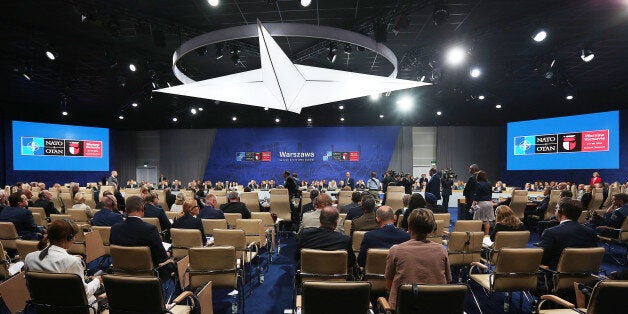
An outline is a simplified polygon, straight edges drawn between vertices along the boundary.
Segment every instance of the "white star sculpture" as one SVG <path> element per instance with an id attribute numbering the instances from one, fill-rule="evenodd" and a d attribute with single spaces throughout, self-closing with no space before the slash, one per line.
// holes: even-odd
<path id="1" fill-rule="evenodd" d="M 252 70 L 187 84 L 156 90 L 158 92 L 229 102 L 289 111 L 300 113 L 301 108 L 392 91 L 422 86 L 431 84 L 421 82 L 371 75 L 293 64 L 261 23 L 258 21 L 261 64 L 261 69 Z"/>

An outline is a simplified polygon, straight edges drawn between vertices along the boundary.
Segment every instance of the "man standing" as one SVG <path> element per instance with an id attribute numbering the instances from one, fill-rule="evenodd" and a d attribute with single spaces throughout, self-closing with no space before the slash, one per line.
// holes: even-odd
<path id="1" fill-rule="evenodd" d="M 118 186 L 119 184 L 118 178 L 118 174 L 116 170 L 112 170 L 114 171 L 111 171 L 111 176 L 107 178 L 106 185 L 113 185 Z"/>
<path id="2" fill-rule="evenodd" d="M 355 188 L 355 182 L 353 178 L 351 178 L 350 173 L 351 172 L 346 172 L 346 176 L 344 180 L 341 181 L 343 181 L 345 186 L 349 186 L 353 191 Z"/>
<path id="3" fill-rule="evenodd" d="M 0 222 L 9 222 L 13 223 L 20 238 L 26 240 L 38 240 L 38 234 L 44 234 L 43 230 L 35 224 L 31 211 L 27 209 L 28 203 L 28 199 L 21 191 L 11 193 L 8 199 L 9 201 L 9 207 L 4 207 L 0 213 Z"/>
<path id="4" fill-rule="evenodd" d="M 426 186 L 425 192 L 428 193 L 428 192 L 432 194 L 436 197 L 436 201 L 441 199 L 440 189 L 441 183 L 440 177 L 437 172 L 435 168 L 431 168 L 429 171 L 430 176 L 431 176 Z"/>
<path id="5" fill-rule="evenodd" d="M 401 185 L 404 186 L 404 193 L 407 194 L 412 194 L 412 185 L 414 184 L 414 180 L 412 179 L 411 174 L 407 173 L 401 180 Z"/>
<path id="6" fill-rule="evenodd" d="M 379 200 L 379 191 L 382 187 L 380 182 L 376 177 L 376 172 L 372 172 L 371 174 L 371 178 L 367 181 L 366 186 L 366 187 L 371 195 L 377 200 Z"/>
<path id="7" fill-rule="evenodd" d="M 60 212 L 55 208 L 54 204 L 51 200 L 52 198 L 52 194 L 47 190 L 43 190 L 39 193 L 38 197 L 40 198 L 34 202 L 33 207 L 40 207 L 44 208 L 46 215 L 46 217 L 50 217 L 50 214 L 60 214 Z"/>
<path id="8" fill-rule="evenodd" d="M 379 248 L 388 249 L 393 245 L 408 241 L 410 238 L 409 234 L 394 226 L 393 217 L 393 210 L 388 206 L 381 206 L 377 209 L 375 218 L 379 226 L 379 228 L 367 232 L 364 236 L 357 259 L 358 266 L 365 266 L 367 251 L 371 248 Z"/>
<path id="9" fill-rule="evenodd" d="M 466 217 L 466 219 L 471 219 L 469 211 L 474 200 L 475 191 L 477 186 L 477 180 L 476 175 L 479 170 L 478 164 L 472 164 L 469 168 L 469 172 L 471 175 L 468 180 L 465 186 L 463 191 L 463 195 L 465 198 L 465 209 L 466 209 L 464 213 L 459 213 L 459 217 Z"/>
<path id="10" fill-rule="evenodd" d="M 445 174 L 445 175 L 441 177 L 441 183 L 442 191 L 441 191 L 443 202 L 442 200 L 442 205 L 446 211 L 448 211 L 448 207 L 450 195 L 452 195 L 452 190 L 453 182 L 448 173 Z"/>
<path id="11" fill-rule="evenodd" d="M 286 170 L 283 174 L 284 180 L 285 178 L 284 184 L 284 188 L 288 189 L 288 193 L 291 198 L 297 195 L 297 190 L 298 188 L 294 180 L 291 176 L 290 172 Z"/>
<path id="12" fill-rule="evenodd" d="M 423 186 L 427 184 L 429 180 L 427 179 L 425 174 L 421 174 L 421 176 L 419 180 L 419 186 L 422 191 L 423 187 Z"/>

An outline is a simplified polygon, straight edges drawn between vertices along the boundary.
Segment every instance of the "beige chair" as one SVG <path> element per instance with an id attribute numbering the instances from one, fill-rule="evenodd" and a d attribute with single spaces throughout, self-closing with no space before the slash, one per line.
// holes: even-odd
<path id="1" fill-rule="evenodd" d="M 37 213 L 38 214 L 44 219 L 46 219 L 47 216 L 46 215 L 45 209 L 43 207 L 39 207 L 31 206 L 33 207 L 28 207 L 28 208 L 33 214 Z"/>
<path id="2" fill-rule="evenodd" d="M 388 191 L 386 193 L 386 203 L 385 205 L 389 206 L 394 210 L 396 210 L 400 208 L 403 208 L 403 203 L 402 198 L 404 194 L 403 192 L 391 192 L 389 189 L 393 187 L 389 187 Z"/>
<path id="3" fill-rule="evenodd" d="M 210 236 L 213 235 L 213 230 L 216 229 L 228 229 L 227 219 L 202 219 L 203 228 L 206 236 Z"/>
<path id="4" fill-rule="evenodd" d="M 219 190 L 211 190 L 211 194 L 215 195 L 216 197 L 221 196 L 226 196 L 227 189 L 226 191 L 226 189 L 223 189 Z"/>
<path id="5" fill-rule="evenodd" d="M 524 190 L 513 190 L 512 195 L 510 206 L 515 216 L 522 220 L 524 219 L 524 213 L 527 205 L 528 199 L 528 191 Z"/>
<path id="6" fill-rule="evenodd" d="M 177 296 L 171 301 L 164 298 L 162 286 L 159 278 L 151 277 L 138 277 L 107 275 L 103 275 L 103 282 L 107 293 L 108 305 L 110 313 L 189 313 L 194 306 L 196 299 L 191 291 L 185 291 Z M 138 291 L 141 291 L 141 297 L 137 298 Z M 165 302 L 173 302 L 166 305 Z"/>
<path id="7" fill-rule="evenodd" d="M 142 217 L 141 219 L 145 222 L 153 225 L 156 227 L 158 232 L 162 238 L 163 240 L 165 231 L 161 229 L 161 225 L 159 221 L 159 218 L 153 217 Z"/>
<path id="8" fill-rule="evenodd" d="M 84 191 L 85 199 L 85 204 L 89 206 L 89 207 L 93 209 L 96 208 L 97 205 L 94 199 L 94 191 L 90 189 Z"/>
<path id="9" fill-rule="evenodd" d="M 110 256 L 110 242 L 109 242 L 111 231 L 111 227 L 109 226 L 93 226 L 92 229 L 100 234 L 105 254 L 105 256 Z"/>
<path id="10" fill-rule="evenodd" d="M 246 235 L 243 229 L 214 229 L 214 246 L 233 246 L 239 254 L 238 258 L 241 263 L 243 269 L 245 269 L 244 265 L 252 262 L 259 253 L 259 247 L 255 242 L 249 243 L 246 242 Z M 246 283 L 247 276 L 244 272 L 242 275 L 242 280 L 243 284 Z M 249 267 L 249 277 L 252 276 L 252 267 Z M 259 261 L 257 267 L 259 269 Z M 258 274 L 262 275 L 259 271 Z"/>
<path id="11" fill-rule="evenodd" d="M 265 229 L 267 240 L 266 242 L 270 244 L 269 251 L 269 260 L 272 261 L 272 253 L 274 252 L 276 245 L 276 225 L 273 220 L 272 216 L 270 212 L 251 212 L 251 219 L 261 219 L 263 228 Z"/>
<path id="12" fill-rule="evenodd" d="M 527 246 L 530 235 L 530 231 L 501 231 L 496 233 L 495 237 L 495 241 L 492 246 L 488 247 L 484 247 L 487 254 L 487 258 L 482 260 L 484 262 L 490 265 L 494 265 L 499 255 L 499 252 L 504 248 L 526 248 Z"/>
<path id="13" fill-rule="evenodd" d="M 215 247 L 193 248 L 189 249 L 189 265 L 190 287 L 193 291 L 211 282 L 213 287 L 222 288 L 227 288 L 237 290 L 238 286 L 239 270 L 236 263 L 237 258 L 235 246 L 216 246 Z M 237 296 L 234 295 L 234 305 L 238 303 Z M 241 304 L 244 305 L 243 299 L 243 294 L 241 294 Z"/>
<path id="14" fill-rule="evenodd" d="M 464 232 L 468 231 L 471 232 L 482 231 L 482 221 L 478 220 L 457 220 L 454 226 L 454 232 Z"/>
<path id="15" fill-rule="evenodd" d="M 448 232 L 451 222 L 451 214 L 449 213 L 433 213 L 435 220 L 442 220 L 444 224 L 443 227 L 443 233 Z"/>
<path id="16" fill-rule="evenodd" d="M 620 229 L 617 230 L 618 236 L 615 238 L 606 237 L 602 236 L 598 236 L 599 241 L 608 245 L 609 249 L 608 251 L 610 257 L 620 264 L 625 265 L 628 261 L 628 249 L 624 250 L 625 254 L 624 257 L 624 261 L 621 261 L 615 257 L 612 253 L 613 245 L 627 246 L 628 242 L 628 218 L 625 218 Z"/>
<path id="17" fill-rule="evenodd" d="M 16 242 L 17 251 L 20 258 L 20 260 L 24 261 L 26 257 L 26 255 L 32 252 L 38 251 L 38 245 L 39 241 L 33 241 L 18 239 Z"/>
<path id="18" fill-rule="evenodd" d="M 453 285 L 449 284 L 437 285 L 401 284 L 397 290 L 396 309 L 391 308 L 386 298 L 382 297 L 378 298 L 378 305 L 387 313 L 404 314 L 427 313 L 464 313 L 464 305 L 468 287 L 462 284 Z M 421 310 L 417 313 L 417 308 Z"/>
<path id="19" fill-rule="evenodd" d="M 13 223 L 9 222 L 0 222 L 0 242 L 4 249 L 9 249 L 16 250 L 17 248 L 16 244 L 16 240 L 20 238 L 15 227 Z"/>
<path id="20" fill-rule="evenodd" d="M 47 225 L 47 222 L 44 215 L 43 217 L 38 213 L 32 213 L 32 214 L 34 221 L 37 226 L 43 226 Z"/>
<path id="21" fill-rule="evenodd" d="M 288 190 L 284 188 L 274 188 L 276 189 L 271 189 L 269 192 L 271 196 L 274 195 L 288 195 Z"/>
<path id="22" fill-rule="evenodd" d="M 164 210 L 164 211 L 168 212 L 170 209 L 167 204 L 166 200 L 165 191 L 163 190 L 154 190 L 158 197 L 158 203 Z M 189 199 L 194 199 L 194 198 L 193 194 Z M 181 192 L 186 192 L 184 191 L 183 191 Z M 189 191 L 187 192 L 192 192 L 190 191 Z"/>
<path id="23" fill-rule="evenodd" d="M 482 232 L 471 232 L 468 231 L 464 232 L 452 232 L 447 243 L 447 249 L 450 266 L 460 267 L 459 272 L 459 280 L 462 280 L 463 270 L 473 262 L 481 262 L 481 252 L 484 233 Z"/>
<path id="24" fill-rule="evenodd" d="M 384 275 L 385 274 L 386 260 L 388 253 L 389 249 L 369 249 L 367 252 L 363 279 L 371 283 L 373 296 L 386 295 L 387 291 L 386 286 L 386 281 Z"/>
<path id="25" fill-rule="evenodd" d="M 173 257 L 177 260 L 184 257 L 188 255 L 188 249 L 195 247 L 202 247 L 203 245 L 201 234 L 200 230 L 196 229 L 185 229 L 173 228 L 169 231 L 171 232 L 171 236 L 173 253 Z"/>
<path id="26" fill-rule="evenodd" d="M 556 271 L 546 270 L 552 273 L 553 285 L 550 290 L 554 293 L 568 289 L 572 289 L 574 282 L 578 282 L 582 283 L 596 279 L 605 251 L 604 247 L 595 247 L 593 248 L 565 248 L 561 254 Z"/>
<path id="27" fill-rule="evenodd" d="M 598 210 L 602 204 L 604 200 L 603 195 L 603 189 L 601 188 L 594 188 L 592 192 L 592 199 L 590 203 L 589 204 L 588 209 L 593 210 Z"/>
<path id="28" fill-rule="evenodd" d="M 344 233 L 345 235 L 349 235 L 351 234 L 352 220 L 344 220 L 343 225 Z"/>
<path id="29" fill-rule="evenodd" d="M 9 272 L 9 268 L 15 263 L 11 263 L 10 260 L 7 255 L 2 244 L 2 242 L 0 242 L 0 281 L 2 281 L 10 278 L 13 275 Z"/>
<path id="30" fill-rule="evenodd" d="M 570 190 L 572 193 L 572 199 L 577 200 L 578 198 L 578 188 L 576 183 L 572 184 Z"/>
<path id="31" fill-rule="evenodd" d="M 110 253 L 112 260 L 112 270 L 114 274 L 119 274 L 135 276 L 152 276 L 159 277 L 158 269 L 168 264 L 173 263 L 173 261 L 169 259 L 155 267 L 152 261 L 150 249 L 146 246 L 138 247 L 130 247 L 114 245 L 110 245 Z"/>
<path id="32" fill-rule="evenodd" d="M 172 220 L 173 221 L 177 219 L 179 214 L 178 212 L 166 211 L 165 212 L 165 213 L 168 219 Z"/>
<path id="33" fill-rule="evenodd" d="M 238 219 L 242 219 L 242 214 L 240 213 L 224 213 L 224 215 L 230 229 L 235 229 L 237 226 L 237 221 Z"/>
<path id="34" fill-rule="evenodd" d="M 238 229 L 244 230 L 246 239 L 246 243 L 255 243 L 259 247 L 266 247 L 266 241 L 265 230 L 262 224 L 262 219 L 236 219 L 236 225 Z"/>
<path id="35" fill-rule="evenodd" d="M 287 194 L 287 189 L 285 194 L 271 193 L 275 190 L 271 190 L 270 199 L 271 212 L 277 214 L 277 223 L 280 227 L 282 223 L 283 224 L 287 224 L 289 229 L 292 224 L 291 210 L 289 198 Z M 293 230 L 289 230 L 291 232 Z"/>
<path id="36" fill-rule="evenodd" d="M 71 209 L 71 208 L 66 210 L 66 214 L 69 214 L 71 218 L 70 217 L 71 221 L 72 221 L 78 225 L 80 225 L 89 224 L 90 218 L 88 217 L 85 209 Z"/>
<path id="37" fill-rule="evenodd" d="M 368 313 L 370 305 L 371 284 L 367 282 L 305 282 L 302 288 L 302 297 L 297 299 L 297 307 L 301 306 L 301 313 L 319 313 L 334 314 L 357 313 Z M 342 300 L 342 302 L 335 302 L 330 306 L 329 300 Z"/>
<path id="38" fill-rule="evenodd" d="M 64 219 L 71 220 L 71 215 L 67 214 L 51 214 L 50 217 L 50 221 L 51 223 L 57 220 L 62 220 Z"/>
<path id="39" fill-rule="evenodd" d="M 354 231 L 352 235 L 351 233 L 352 243 L 352 247 L 355 255 L 357 256 L 360 250 L 361 244 L 364 237 L 364 234 L 368 231 Z"/>
<path id="40" fill-rule="evenodd" d="M 103 198 L 103 194 L 105 191 L 109 191 L 113 193 L 115 192 L 115 188 L 114 186 L 104 185 L 106 186 L 101 186 L 99 192 L 99 200 L 102 200 Z"/>
<path id="41" fill-rule="evenodd" d="M 87 314 L 92 313 L 96 313 L 97 300 L 90 304 L 87 298 L 83 282 L 80 276 L 75 274 L 63 273 L 39 272 L 30 271 L 26 273 L 26 280 L 31 299 L 29 303 L 35 306 L 37 313 L 47 314 L 48 313 L 83 313 Z"/>
<path id="42" fill-rule="evenodd" d="M 537 309 L 539 314 L 552 314 L 575 313 L 600 314 L 625 312 L 627 304 L 626 297 L 628 294 L 628 281 L 621 281 L 607 280 L 598 282 L 592 291 L 587 308 L 583 309 L 577 309 L 575 305 L 554 295 L 542 295 Z M 546 310 L 542 309 L 543 305 L 548 301 L 551 301 L 566 308 L 567 309 L 550 309 Z"/>
<path id="43" fill-rule="evenodd" d="M 433 232 L 427 235 L 427 240 L 440 244 L 444 244 L 443 239 L 444 231 L 446 224 L 444 220 L 440 219 L 436 219 L 435 221 L 436 223 L 436 227 Z"/>
<path id="44" fill-rule="evenodd" d="M 64 208 L 66 212 L 67 210 L 72 208 L 73 204 L 73 200 L 72 196 L 70 192 L 61 192 L 59 195 L 59 197 L 63 205 L 63 209 Z"/>
<path id="45" fill-rule="evenodd" d="M 244 192 L 240 193 L 240 198 L 241 202 L 245 203 L 250 212 L 259 212 L 260 210 L 260 206 L 258 192 Z"/>
<path id="46" fill-rule="evenodd" d="M 405 193 L 405 187 L 403 186 L 389 186 L 387 189 L 387 194 L 388 192 L 393 193 Z"/>
<path id="47" fill-rule="evenodd" d="M 398 218 L 397 217 L 396 226 L 397 228 L 401 228 L 402 223 L 404 216 L 404 214 L 400 214 Z M 445 232 L 448 234 L 448 231 Z"/>
<path id="48" fill-rule="evenodd" d="M 216 199 L 216 208 L 218 208 L 222 205 L 227 203 L 227 200 L 226 195 L 215 195 Z"/>
<path id="49" fill-rule="evenodd" d="M 612 202 L 612 196 L 618 193 L 619 193 L 619 187 L 612 187 L 612 186 L 608 188 L 607 198 L 604 201 L 602 205 L 602 208 L 609 208 Z"/>
<path id="50" fill-rule="evenodd" d="M 550 198 L 547 209 L 544 216 L 543 220 L 549 220 L 555 213 L 554 209 L 555 209 L 557 204 L 560 199 L 560 196 L 561 190 L 551 190 L 550 194 Z"/>
<path id="51" fill-rule="evenodd" d="M 487 293 L 492 294 L 498 292 L 512 292 L 519 291 L 523 294 L 526 294 L 537 289 L 537 275 L 543 253 L 543 249 L 539 248 L 505 248 L 501 250 L 496 262 L 495 268 L 486 274 L 481 273 L 473 274 L 472 271 L 476 268 L 480 270 L 486 271 L 490 268 L 478 262 L 473 262 L 469 272 L 469 280 L 478 283 Z M 469 289 L 480 312 L 482 311 L 472 289 Z M 504 302 L 510 304 L 510 294 L 508 294 Z"/>
<path id="52" fill-rule="evenodd" d="M 345 281 L 348 279 L 347 256 L 347 250 L 328 251 L 312 249 L 301 249 L 301 268 L 299 272 L 301 283 L 308 281 Z"/>

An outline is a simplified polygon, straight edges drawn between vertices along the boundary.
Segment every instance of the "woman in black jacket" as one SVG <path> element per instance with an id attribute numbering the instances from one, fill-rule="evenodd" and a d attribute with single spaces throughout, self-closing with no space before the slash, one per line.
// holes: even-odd
<path id="1" fill-rule="evenodd" d="M 472 209 L 474 214 L 473 217 L 474 220 L 482 220 L 483 222 L 485 235 L 489 235 L 490 226 L 490 222 L 495 220 L 495 216 L 493 208 L 492 197 L 492 184 L 488 180 L 487 174 L 481 169 L 477 174 L 477 181 Z"/>

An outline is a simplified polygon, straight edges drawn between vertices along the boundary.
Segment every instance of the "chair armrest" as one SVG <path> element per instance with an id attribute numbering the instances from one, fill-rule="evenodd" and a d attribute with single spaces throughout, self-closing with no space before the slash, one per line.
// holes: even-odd
<path id="1" fill-rule="evenodd" d="M 489 267 L 479 262 L 473 262 L 470 264 L 471 268 L 476 267 L 478 267 L 485 271 L 489 269 Z"/>
<path id="2" fill-rule="evenodd" d="M 549 270 L 549 266 L 545 265 L 540 265 L 539 267 L 540 269 Z"/>
<path id="3" fill-rule="evenodd" d="M 156 270 L 169 264 L 174 264 L 174 260 L 170 259 L 167 259 L 167 260 L 157 265 L 157 267 L 155 267 L 155 271 Z"/>
<path id="4" fill-rule="evenodd" d="M 377 300 L 378 305 L 387 313 L 389 313 L 394 309 L 391 309 L 390 305 L 385 297 L 379 297 Z"/>
<path id="5" fill-rule="evenodd" d="M 540 299 L 543 300 L 548 300 L 558 304 L 567 308 L 575 308 L 575 305 L 557 296 L 553 295 L 542 295 Z"/>
<path id="6" fill-rule="evenodd" d="M 191 297 L 190 298 L 194 296 L 193 292 L 189 291 L 184 291 L 173 300 L 173 303 L 177 303 L 177 304 L 181 302 L 185 299 L 189 297 Z"/>

